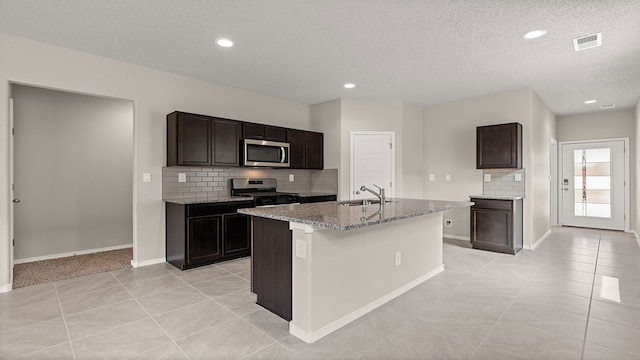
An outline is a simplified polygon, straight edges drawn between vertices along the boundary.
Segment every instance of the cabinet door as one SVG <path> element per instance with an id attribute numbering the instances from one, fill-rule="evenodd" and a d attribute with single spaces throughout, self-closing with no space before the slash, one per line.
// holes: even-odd
<path id="1" fill-rule="evenodd" d="M 176 136 L 177 154 L 177 165 L 211 165 L 211 157 L 210 150 L 211 142 L 210 119 L 206 117 L 195 115 L 182 113 L 178 113 L 176 126 L 177 130 L 176 134 L 169 134 L 169 136 Z"/>
<path id="2" fill-rule="evenodd" d="M 261 124 L 250 123 L 244 122 L 242 125 L 242 138 L 247 139 L 254 139 L 265 140 L 265 125 Z"/>
<path id="3" fill-rule="evenodd" d="M 511 210 L 497 210 L 471 207 L 471 242 L 474 248 L 503 252 L 513 253 L 513 216 Z"/>
<path id="4" fill-rule="evenodd" d="M 273 126 L 265 125 L 264 130 L 264 139 L 270 141 L 286 142 L 286 130 L 285 128 Z"/>
<path id="5" fill-rule="evenodd" d="M 191 265 L 214 260 L 222 255 L 222 245 L 221 241 L 222 229 L 222 216 L 205 216 L 203 217 L 193 217 L 187 218 L 188 231 L 187 236 L 187 263 Z"/>
<path id="6" fill-rule="evenodd" d="M 229 214 L 224 216 L 224 256 L 242 255 L 244 254 L 249 255 L 250 251 L 250 219 L 247 215 L 241 214 Z"/>
<path id="7" fill-rule="evenodd" d="M 518 123 L 503 124 L 477 127 L 477 169 L 504 168 L 522 168 L 522 125 Z"/>
<path id="8" fill-rule="evenodd" d="M 305 132 L 301 130 L 287 129 L 287 142 L 290 143 L 290 168 L 299 168 L 297 169 L 305 168 Z"/>
<path id="9" fill-rule="evenodd" d="M 213 158 L 213 165 L 239 166 L 239 155 L 241 123 L 237 121 L 215 118 L 213 120 L 213 144 L 212 148 Z"/>
<path id="10" fill-rule="evenodd" d="M 323 169 L 323 133 L 307 132 L 305 134 L 305 168 L 310 169 Z"/>

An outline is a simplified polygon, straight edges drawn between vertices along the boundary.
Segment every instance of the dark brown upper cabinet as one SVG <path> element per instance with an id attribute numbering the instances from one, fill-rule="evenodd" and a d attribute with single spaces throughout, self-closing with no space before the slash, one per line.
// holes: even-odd
<path id="1" fill-rule="evenodd" d="M 288 129 L 287 132 L 287 136 L 286 140 L 290 145 L 290 168 L 301 169 L 305 168 L 305 142 L 305 131 L 300 130 Z"/>
<path id="2" fill-rule="evenodd" d="M 232 120 L 217 118 L 212 118 L 213 140 L 212 146 L 213 152 L 213 161 L 212 165 L 235 166 L 240 166 L 239 145 L 241 133 L 241 122 Z"/>
<path id="3" fill-rule="evenodd" d="M 303 169 L 323 169 L 324 164 L 323 159 L 323 133 L 314 132 L 291 129 L 287 129 L 287 137 L 286 141 L 290 144 L 290 168 Z"/>
<path id="4" fill-rule="evenodd" d="M 199 115 L 178 112 L 174 112 L 167 115 L 167 166 L 186 165 L 211 165 L 211 122 L 208 117 Z"/>
<path id="5" fill-rule="evenodd" d="M 167 115 L 167 166 L 212 166 L 216 165 L 231 167 L 241 166 L 240 155 L 240 139 L 257 139 L 290 143 L 290 168 L 299 169 L 323 169 L 323 134 L 321 133 L 253 123 L 176 111 Z"/>
<path id="6" fill-rule="evenodd" d="M 305 168 L 310 169 L 323 169 L 323 133 L 309 132 L 305 132 Z"/>
<path id="7" fill-rule="evenodd" d="M 244 122 L 242 128 L 242 138 L 247 139 L 253 139 L 273 141 L 284 142 L 286 141 L 286 129 L 281 127 L 266 125 L 262 124 L 250 123 Z"/>
<path id="8" fill-rule="evenodd" d="M 239 166 L 239 142 L 241 134 L 241 122 L 225 119 L 180 112 L 173 112 L 167 116 L 167 166 L 209 166 L 214 165 Z"/>
<path id="9" fill-rule="evenodd" d="M 522 169 L 522 126 L 519 122 L 502 124 L 477 127 L 477 169 L 492 169 L 509 168 Z"/>

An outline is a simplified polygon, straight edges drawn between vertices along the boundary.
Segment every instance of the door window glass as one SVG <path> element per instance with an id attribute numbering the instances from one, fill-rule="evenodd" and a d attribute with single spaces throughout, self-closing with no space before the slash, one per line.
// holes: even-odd
<path id="1" fill-rule="evenodd" d="M 611 218 L 611 152 L 609 148 L 601 148 L 597 149 L 574 150 L 574 216 Z"/>

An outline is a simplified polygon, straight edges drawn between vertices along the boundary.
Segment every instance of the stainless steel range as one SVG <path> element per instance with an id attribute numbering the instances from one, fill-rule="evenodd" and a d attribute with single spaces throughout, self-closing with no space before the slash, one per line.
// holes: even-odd
<path id="1" fill-rule="evenodd" d="M 277 182 L 275 178 L 233 178 L 231 181 L 231 195 L 236 196 L 253 196 L 256 207 L 262 207 L 283 205 L 290 204 L 300 204 L 300 197 L 298 193 L 278 192 L 277 189 Z"/>

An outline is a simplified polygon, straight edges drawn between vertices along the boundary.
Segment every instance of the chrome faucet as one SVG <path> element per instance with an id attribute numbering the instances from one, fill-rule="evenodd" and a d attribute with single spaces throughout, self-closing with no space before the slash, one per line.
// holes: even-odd
<path id="1" fill-rule="evenodd" d="M 365 185 L 361 186 L 360 191 L 367 191 L 374 195 L 375 196 L 380 200 L 380 204 L 383 205 L 384 205 L 385 201 L 385 193 L 384 188 L 382 188 L 374 184 L 374 186 L 378 188 L 379 192 L 380 193 L 377 193 L 374 191 L 364 186 Z"/>

